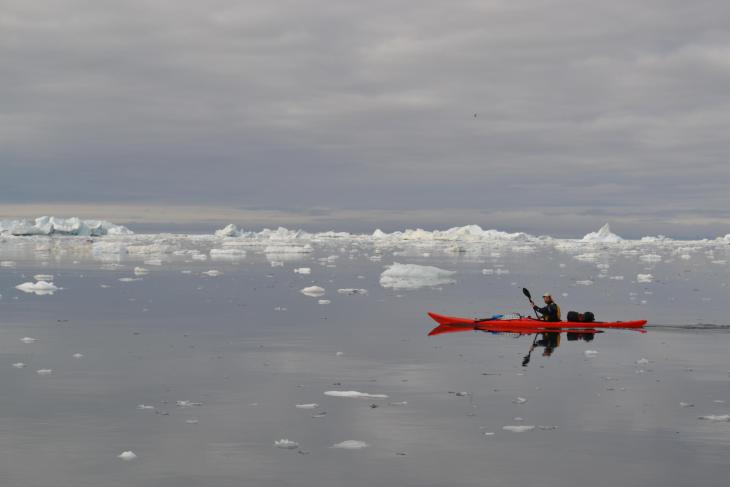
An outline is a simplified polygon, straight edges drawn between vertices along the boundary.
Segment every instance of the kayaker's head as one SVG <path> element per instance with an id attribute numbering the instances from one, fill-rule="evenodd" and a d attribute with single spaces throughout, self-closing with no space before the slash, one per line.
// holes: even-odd
<path id="1" fill-rule="evenodd" d="M 546 293 L 542 295 L 545 303 L 548 304 L 552 302 L 552 297 L 550 293 Z"/>

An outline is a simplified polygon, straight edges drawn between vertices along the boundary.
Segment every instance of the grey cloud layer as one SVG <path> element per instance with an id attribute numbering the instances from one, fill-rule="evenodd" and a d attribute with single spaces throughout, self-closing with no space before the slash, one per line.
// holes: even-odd
<path id="1" fill-rule="evenodd" d="M 176 202 L 283 208 L 307 207 L 404 209 L 455 208 L 521 211 L 574 208 L 576 215 L 604 214 L 627 218 L 632 214 L 712 216 L 713 221 L 730 222 L 726 139 L 730 123 L 730 35 L 727 30 L 730 7 L 726 2 L 634 1 L 595 2 L 573 1 L 373 1 L 369 2 L 295 1 L 3 1 L 0 7 L 0 201 L 13 202 L 48 200 Z"/>

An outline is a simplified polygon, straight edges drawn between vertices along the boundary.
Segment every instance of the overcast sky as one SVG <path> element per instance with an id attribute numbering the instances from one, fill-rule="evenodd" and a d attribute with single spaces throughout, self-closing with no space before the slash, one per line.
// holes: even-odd
<path id="1" fill-rule="evenodd" d="M 678 236 L 713 236 L 730 232 L 730 168 L 727 161 L 730 127 L 730 5 L 727 1 L 547 0 L 444 1 L 226 0 L 0 0 L 0 203 L 5 205 L 63 203 L 123 205 L 135 204 L 291 212 L 315 217 L 345 215 L 381 215 L 392 223 L 410 217 L 425 225 L 479 223 L 483 226 L 555 234 L 581 234 L 609 220 L 625 234 L 665 233 Z"/>

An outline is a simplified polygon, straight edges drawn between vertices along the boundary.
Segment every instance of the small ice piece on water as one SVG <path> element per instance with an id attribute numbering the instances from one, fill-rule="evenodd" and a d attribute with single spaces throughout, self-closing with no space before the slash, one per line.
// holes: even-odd
<path id="1" fill-rule="evenodd" d="M 549 425 L 538 425 L 538 429 L 545 431 L 558 429 L 558 427 L 557 426 Z"/>
<path id="2" fill-rule="evenodd" d="M 25 368 L 26 366 L 26 364 L 22 362 L 18 362 L 11 365 L 15 368 Z"/>
<path id="3" fill-rule="evenodd" d="M 652 274 L 637 274 L 636 281 L 639 283 L 652 283 L 654 278 Z"/>
<path id="4" fill-rule="evenodd" d="M 432 266 L 425 266 L 413 264 L 406 264 L 394 263 L 383 272 L 380 277 L 380 285 L 385 288 L 400 289 L 416 289 L 424 287 L 433 287 L 448 284 L 453 284 L 455 281 L 451 278 L 456 272 Z"/>
<path id="5" fill-rule="evenodd" d="M 198 424 L 199 422 L 199 420 L 195 419 L 189 419 L 185 421 L 187 425 L 188 424 Z"/>
<path id="6" fill-rule="evenodd" d="M 134 271 L 135 276 L 143 276 L 149 274 L 149 270 L 145 268 L 141 267 L 136 267 L 135 266 Z"/>
<path id="7" fill-rule="evenodd" d="M 26 344 L 30 344 L 36 342 L 37 340 L 36 338 L 28 337 L 24 337 L 20 339 L 20 341 Z"/>
<path id="8" fill-rule="evenodd" d="M 300 290 L 301 293 L 307 296 L 312 297 L 319 297 L 324 295 L 325 293 L 325 289 L 319 286 L 310 286 Z"/>
<path id="9" fill-rule="evenodd" d="M 495 434 L 494 432 L 488 431 L 483 433 L 484 436 L 494 436 Z"/>
<path id="10" fill-rule="evenodd" d="M 296 268 L 294 269 L 294 273 L 305 275 L 307 275 L 311 274 L 311 268 L 307 267 L 299 267 L 301 268 Z"/>
<path id="11" fill-rule="evenodd" d="M 203 275 L 205 275 L 211 277 L 217 277 L 223 274 L 222 273 L 221 271 L 212 269 L 212 270 L 207 271 L 200 273 Z"/>
<path id="12" fill-rule="evenodd" d="M 137 456 L 133 451 L 125 451 L 116 457 L 126 461 L 136 460 Z"/>
<path id="13" fill-rule="evenodd" d="M 577 285 L 589 286 L 593 284 L 593 281 L 589 280 L 579 280 L 574 283 Z"/>
<path id="14" fill-rule="evenodd" d="M 598 351 L 594 350 L 586 350 L 584 353 L 586 357 L 591 358 L 595 357 L 598 355 Z"/>
<path id="15" fill-rule="evenodd" d="M 54 280 L 54 276 L 50 274 L 38 274 L 33 276 L 33 278 L 37 281 L 45 281 L 49 282 Z"/>
<path id="16" fill-rule="evenodd" d="M 279 448 L 286 449 L 295 449 L 299 447 L 299 445 L 297 442 L 284 438 L 283 439 L 277 440 L 274 443 L 275 446 Z"/>
<path id="17" fill-rule="evenodd" d="M 132 282 L 139 281 L 142 279 L 140 278 L 136 278 L 124 277 L 117 279 L 121 282 Z"/>
<path id="18" fill-rule="evenodd" d="M 516 404 L 523 404 L 527 402 L 527 399 L 523 397 L 516 397 L 512 402 Z"/>
<path id="19" fill-rule="evenodd" d="M 693 403 L 681 402 L 679 403 L 680 407 L 684 408 L 689 407 L 694 407 L 694 405 Z"/>
<path id="20" fill-rule="evenodd" d="M 536 426 L 532 425 L 507 425 L 502 427 L 502 429 L 506 431 L 509 431 L 517 433 L 525 432 L 534 430 Z"/>
<path id="21" fill-rule="evenodd" d="M 343 356 L 344 354 L 343 352 L 339 351 L 337 353 L 336 351 L 336 356 Z"/>
<path id="22" fill-rule="evenodd" d="M 51 370 L 53 369 L 41 369 L 37 370 L 37 372 L 38 375 L 51 375 L 53 371 Z"/>
<path id="23" fill-rule="evenodd" d="M 362 441 L 354 440 L 347 440 L 342 442 L 332 445 L 331 449 L 332 448 L 343 449 L 354 450 L 366 448 L 370 445 Z"/>
<path id="24" fill-rule="evenodd" d="M 333 397 L 358 398 L 381 399 L 388 398 L 388 396 L 384 394 L 375 394 L 365 393 L 357 391 L 342 391 L 333 390 L 329 391 L 325 391 L 324 394 L 325 395 Z"/>
<path id="25" fill-rule="evenodd" d="M 187 407 L 202 406 L 202 403 L 198 402 L 194 402 L 187 400 L 179 400 L 175 402 L 178 407 Z"/>
<path id="26" fill-rule="evenodd" d="M 319 405 L 316 403 L 309 403 L 307 404 L 299 404 L 295 405 L 296 408 L 301 409 L 314 409 L 318 407 Z"/>
<path id="27" fill-rule="evenodd" d="M 700 416 L 698 419 L 711 421 L 716 422 L 730 422 L 730 415 L 726 414 L 722 415 L 712 415 Z"/>
<path id="28" fill-rule="evenodd" d="M 151 405 L 139 404 L 137 407 L 138 410 L 154 410 L 155 408 L 155 407 Z"/>
<path id="29" fill-rule="evenodd" d="M 649 363 L 649 360 L 645 358 L 641 358 L 636 361 L 636 364 L 641 365 L 645 365 Z"/>
<path id="30" fill-rule="evenodd" d="M 84 357 L 84 355 L 80 353 L 75 353 L 74 355 L 73 353 L 73 358 L 79 359 Z"/>
<path id="31" fill-rule="evenodd" d="M 336 291 L 340 294 L 351 295 L 367 295 L 368 291 L 366 289 L 344 288 L 343 288 Z"/>
<path id="32" fill-rule="evenodd" d="M 16 286 L 16 289 L 28 293 L 33 293 L 37 295 L 47 295 L 52 294 L 59 289 L 59 288 L 52 283 L 45 281 L 39 281 L 35 283 L 27 282 Z"/>
<path id="33" fill-rule="evenodd" d="M 319 301 L 318 299 L 318 304 L 323 305 L 327 305 L 331 303 L 331 300 L 325 299 L 320 299 Z"/>

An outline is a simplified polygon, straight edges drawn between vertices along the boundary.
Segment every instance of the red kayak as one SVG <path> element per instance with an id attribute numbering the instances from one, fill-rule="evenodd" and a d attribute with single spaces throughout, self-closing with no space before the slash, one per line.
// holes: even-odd
<path id="1" fill-rule="evenodd" d="M 429 316 L 440 324 L 430 332 L 428 336 L 472 330 L 502 333 L 513 333 L 528 334 L 550 332 L 571 332 L 594 333 L 600 332 L 600 329 L 631 329 L 642 332 L 646 332 L 642 328 L 647 322 L 646 320 L 607 322 L 569 322 L 565 321 L 557 322 L 548 322 L 528 317 L 523 317 L 515 319 L 493 319 L 483 320 L 468 318 L 446 316 L 428 312 Z"/>

